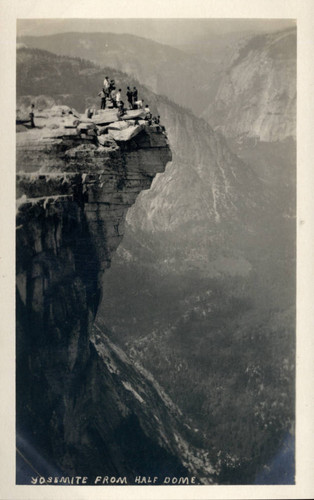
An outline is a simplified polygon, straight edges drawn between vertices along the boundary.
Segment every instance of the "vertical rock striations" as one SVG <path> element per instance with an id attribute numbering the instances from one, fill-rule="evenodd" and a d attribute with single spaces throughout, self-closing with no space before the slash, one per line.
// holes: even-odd
<path id="1" fill-rule="evenodd" d="M 178 411 L 145 375 L 132 367 L 102 336 L 92 334 L 92 326 L 100 300 L 103 274 L 122 238 L 126 213 L 141 191 L 149 188 L 156 173 L 163 172 L 171 155 L 165 135 L 158 129 L 142 124 L 129 140 L 115 140 L 109 135 L 102 136 L 102 141 L 94 134 L 79 134 L 74 128 L 53 130 L 46 127 L 17 134 L 17 254 L 16 258 L 17 314 L 17 432 L 23 442 L 29 443 L 45 461 L 65 474 L 80 474 L 88 476 L 91 483 L 93 475 L 127 475 L 131 482 L 135 474 L 157 474 L 176 475 L 210 470 L 205 459 L 192 459 L 188 446 L 179 434 Z"/>
<path id="2" fill-rule="evenodd" d="M 226 72 L 220 83 L 215 100 L 203 113 L 204 118 L 228 137 L 245 138 L 255 138 L 261 141 L 272 142 L 281 141 L 291 137 L 295 139 L 296 133 L 296 32 L 294 27 L 285 30 L 269 34 L 261 34 L 249 38 L 236 50 L 232 63 Z"/>

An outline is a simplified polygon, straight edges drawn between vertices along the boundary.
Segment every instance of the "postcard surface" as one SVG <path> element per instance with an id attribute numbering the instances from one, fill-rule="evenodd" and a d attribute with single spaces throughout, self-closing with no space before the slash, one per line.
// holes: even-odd
<path id="1" fill-rule="evenodd" d="M 15 470 L 9 498 L 58 497 L 78 490 L 80 497 L 143 494 L 153 498 L 212 497 L 231 487 L 245 498 L 270 486 L 292 498 L 299 486 L 296 456 L 297 340 L 296 320 L 297 170 L 296 150 L 303 151 L 296 128 L 297 87 L 297 45 L 299 26 L 296 11 L 280 16 L 180 16 L 178 10 L 166 17 L 140 16 L 40 15 L 40 8 L 35 15 L 16 15 L 15 190 L 16 195 L 14 416 Z M 300 228 L 305 224 L 301 205 Z"/>

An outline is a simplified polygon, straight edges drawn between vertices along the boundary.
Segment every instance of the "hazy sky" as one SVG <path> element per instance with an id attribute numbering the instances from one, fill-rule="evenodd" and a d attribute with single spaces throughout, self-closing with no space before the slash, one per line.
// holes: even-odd
<path id="1" fill-rule="evenodd" d="M 17 21 L 17 36 L 30 35 L 46 35 L 71 31 L 86 32 L 100 32 L 127 33 L 152 39 L 158 42 L 173 45 L 178 45 L 204 42 L 215 36 L 233 32 L 253 31 L 254 32 L 278 30 L 294 25 L 294 21 L 285 19 L 25 19 Z"/>

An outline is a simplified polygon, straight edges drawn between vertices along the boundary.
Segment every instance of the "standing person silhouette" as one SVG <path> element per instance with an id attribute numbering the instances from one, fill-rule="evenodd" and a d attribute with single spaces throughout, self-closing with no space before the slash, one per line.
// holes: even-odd
<path id="1" fill-rule="evenodd" d="M 103 83 L 103 90 L 105 93 L 107 98 L 108 96 L 109 98 L 109 91 L 110 83 L 109 78 L 110 77 L 106 76 Z"/>
<path id="2" fill-rule="evenodd" d="M 30 124 L 31 128 L 35 128 L 34 117 L 34 108 L 35 108 L 34 104 L 31 104 L 31 107 L 29 115 L 30 119 Z"/>
<path id="3" fill-rule="evenodd" d="M 133 109 L 133 93 L 130 88 L 128 85 L 126 94 L 130 109 Z"/>
<path id="4" fill-rule="evenodd" d="M 138 99 L 138 91 L 136 87 L 134 85 L 132 93 L 133 104 L 133 108 L 136 109 L 138 108 L 136 106 L 135 103 Z"/>
<path id="5" fill-rule="evenodd" d="M 119 104 L 121 100 L 121 89 L 118 89 L 118 92 L 116 94 L 116 104 L 118 108 L 119 106 Z"/>
<path id="6" fill-rule="evenodd" d="M 104 87 L 101 92 L 97 95 L 101 97 L 101 109 L 105 109 L 106 107 L 106 95 L 107 95 Z"/>

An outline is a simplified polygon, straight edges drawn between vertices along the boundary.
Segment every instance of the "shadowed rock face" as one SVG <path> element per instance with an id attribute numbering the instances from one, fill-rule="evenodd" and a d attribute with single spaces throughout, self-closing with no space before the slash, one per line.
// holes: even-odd
<path id="1" fill-rule="evenodd" d="M 206 474 L 213 473 L 205 459 L 196 459 L 186 443 L 180 436 L 177 409 L 146 375 L 131 367 L 126 357 L 114 350 L 103 335 L 92 335 L 92 327 L 100 299 L 103 274 L 123 236 L 124 221 L 128 209 L 142 189 L 148 189 L 157 172 L 163 172 L 171 155 L 165 135 L 145 125 L 132 140 L 118 143 L 113 140 L 105 147 L 99 145 L 97 136 L 83 136 L 74 132 L 57 135 L 45 126 L 41 129 L 19 133 L 17 140 L 17 280 L 17 433 L 27 442 L 53 467 L 65 474 L 83 474 L 92 482 L 95 475 L 126 475 L 131 483 L 136 474 L 185 475 L 189 472 Z M 40 460 L 35 466 L 42 474 Z"/>
<path id="2" fill-rule="evenodd" d="M 161 113 L 175 158 L 164 174 L 157 177 L 149 190 L 141 194 L 127 216 L 129 227 L 118 250 L 118 269 L 114 265 L 105 276 L 103 308 L 97 314 L 114 331 L 111 338 L 147 367 L 167 390 L 184 411 L 202 425 L 202 438 L 208 429 L 208 450 L 223 450 L 225 467 L 218 482 L 251 481 L 258 463 L 266 463 L 265 453 L 276 448 L 282 429 L 288 429 L 293 409 L 293 336 L 294 312 L 282 315 L 281 309 L 294 302 L 293 283 L 294 265 L 289 263 L 294 221 L 289 219 L 294 212 L 293 197 L 282 195 L 282 188 L 287 179 L 287 161 L 280 158 L 274 166 L 272 151 L 268 151 L 271 192 L 261 182 L 260 164 L 256 160 L 256 147 L 247 161 L 254 167 L 255 174 L 228 150 L 225 141 L 201 120 L 163 98 L 154 96 L 146 89 L 139 86 L 139 92 L 150 104 L 153 113 Z M 17 55 L 22 61 L 18 68 L 20 86 L 18 92 L 21 109 L 34 101 L 36 109 L 49 105 L 43 102 L 62 102 L 72 106 L 93 107 L 104 72 L 93 68 L 84 71 L 84 80 L 79 71 L 75 72 L 74 61 L 66 60 L 70 68 L 68 81 L 60 70 L 61 60 L 55 56 L 25 49 Z M 219 282 L 202 284 L 199 277 L 192 286 L 190 268 L 211 279 L 218 276 Z M 38 57 L 40 61 L 41 80 L 37 80 L 35 71 L 25 72 L 28 65 L 33 69 Z M 259 380 L 247 367 L 258 366 L 260 359 L 264 368 Z M 139 414 L 140 401 L 120 383 L 118 377 L 117 383 L 124 395 L 133 396 Z M 119 81 L 133 85 L 128 76 L 109 71 Z M 143 400 L 143 393 L 138 390 L 140 383 L 134 371 L 132 385 Z M 273 186 L 278 164 L 284 173 L 282 178 Z M 268 429 L 256 419 L 255 410 L 258 404 L 258 414 L 267 421 Z M 256 295 L 256 315 L 251 314 L 252 299 Z M 265 324 L 270 302 L 274 311 Z M 266 392 L 260 391 L 260 381 L 265 381 Z M 240 456 L 242 471 L 233 459 Z M 110 382 L 110 375 L 103 369 L 103 377 Z M 203 292 L 205 299 L 199 305 L 199 297 Z M 248 383 L 244 391 L 243 372 Z M 265 163 L 265 148 L 260 156 Z M 235 367 L 232 374 L 224 369 Z M 55 154 L 53 162 L 60 161 Z M 230 355 L 236 362 L 230 364 Z M 153 401 L 145 385 L 145 391 Z"/>

